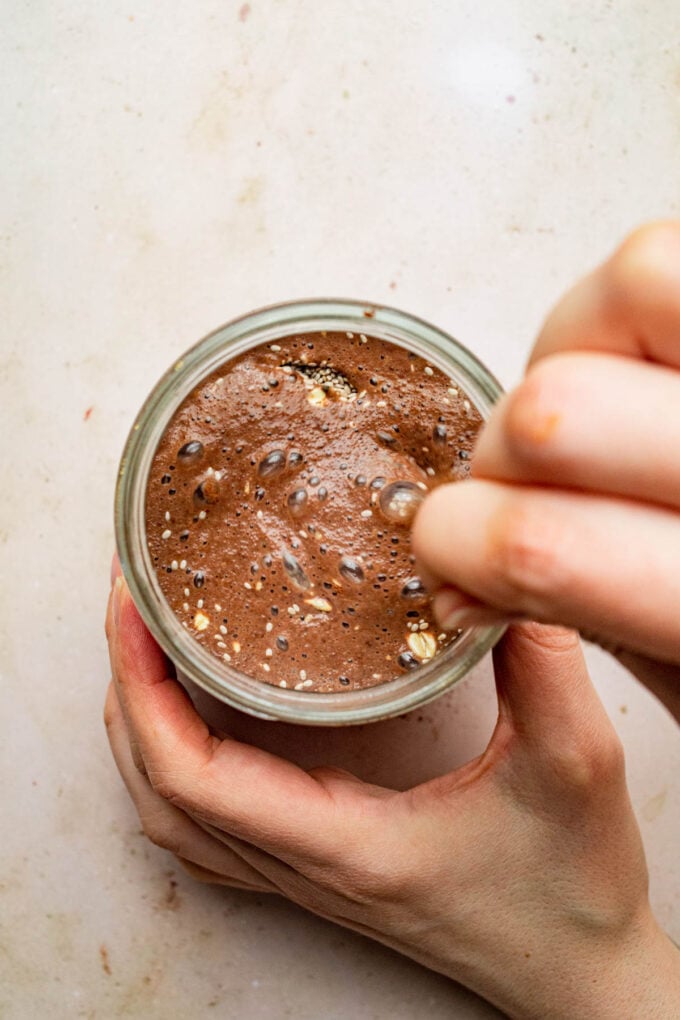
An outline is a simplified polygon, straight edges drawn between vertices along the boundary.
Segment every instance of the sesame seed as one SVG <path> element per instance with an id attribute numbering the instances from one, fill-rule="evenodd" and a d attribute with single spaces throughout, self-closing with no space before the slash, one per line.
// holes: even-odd
<path id="1" fill-rule="evenodd" d="M 231 655 L 230 657 L 229 653 L 226 652 L 224 653 L 223 654 L 223 660 L 227 662 L 230 662 L 231 660 Z"/>
<path id="2" fill-rule="evenodd" d="M 458 389 L 456 387 L 452 387 L 448 388 L 447 393 L 452 396 L 456 397 L 460 394 L 459 393 Z"/>
<path id="3" fill-rule="evenodd" d="M 190 608 L 189 603 L 185 602 L 183 604 L 183 610 L 186 612 L 188 612 Z"/>
<path id="4" fill-rule="evenodd" d="M 272 657 L 273 655 L 273 651 L 271 648 L 267 648 L 265 651 L 265 656 L 268 657 Z"/>
<path id="5" fill-rule="evenodd" d="M 281 349 L 280 345 L 275 344 L 271 344 L 273 345 L 270 345 L 270 350 L 275 353 L 280 353 Z"/>
<path id="6" fill-rule="evenodd" d="M 262 663 L 261 666 L 264 671 L 269 672 L 270 672 L 270 668 L 269 664 L 265 663 Z"/>
<path id="7" fill-rule="evenodd" d="M 171 518 L 170 512 L 168 511 L 166 511 L 164 517 L 165 515 L 165 518 L 166 522 L 170 522 Z"/>
<path id="8" fill-rule="evenodd" d="M 233 641 L 232 646 L 233 650 L 235 653 L 239 653 L 241 649 L 240 643 L 237 641 Z"/>
<path id="9" fill-rule="evenodd" d="M 252 590 L 252 586 L 249 582 L 245 582 L 244 585 L 245 588 L 249 590 Z"/>
<path id="10" fill-rule="evenodd" d="M 198 515 L 198 516 L 200 520 L 204 520 L 206 518 L 207 514 L 206 510 L 201 510 Z"/>
<path id="11" fill-rule="evenodd" d="M 287 688 L 287 682 L 284 680 L 283 680 L 279 682 L 279 686 L 282 688 Z"/>
<path id="12" fill-rule="evenodd" d="M 228 632 L 226 626 L 222 623 L 219 628 L 220 633 L 226 636 Z"/>
<path id="13" fill-rule="evenodd" d="M 179 566 L 180 569 L 186 569 L 187 563 L 186 559 L 184 559 L 180 561 Z"/>
<path id="14" fill-rule="evenodd" d="M 364 333 L 360 334 L 360 342 L 365 345 L 368 341 L 367 342 L 367 337 Z"/>
<path id="15" fill-rule="evenodd" d="M 354 338 L 354 334 L 351 332 L 346 332 L 346 336 L 348 339 L 352 339 Z"/>
<path id="16" fill-rule="evenodd" d="M 197 607 L 198 609 L 202 609 L 204 605 L 204 601 L 203 599 L 199 599 L 198 601 L 197 599 Z"/>
<path id="17" fill-rule="evenodd" d="M 312 686 L 313 681 L 309 679 L 307 679 L 301 684 L 302 688 L 308 688 Z"/>
<path id="18" fill-rule="evenodd" d="M 428 365 L 427 364 L 424 368 L 424 373 L 429 376 L 433 376 L 434 372 L 432 368 Z"/>
<path id="19" fill-rule="evenodd" d="M 299 672 L 300 679 L 304 682 L 307 678 L 307 674 L 305 670 L 301 669 Z"/>
<path id="20" fill-rule="evenodd" d="M 360 515 L 362 518 L 367 519 L 371 517 L 372 517 L 372 511 L 369 509 L 365 509 L 367 510 L 362 511 Z"/>
<path id="21" fill-rule="evenodd" d="M 273 629 L 273 623 L 269 620 L 266 624 L 265 629 L 268 633 L 272 631 Z"/>
<path id="22" fill-rule="evenodd" d="M 303 689 L 303 685 L 300 681 L 300 683 L 298 683 L 294 686 L 294 690 L 299 691 Z"/>
<path id="23" fill-rule="evenodd" d="M 170 538 L 172 533 L 170 529 L 166 529 L 162 534 L 161 536 L 162 540 L 166 540 Z"/>
<path id="24" fill-rule="evenodd" d="M 214 604 L 214 608 L 216 612 L 220 612 L 222 611 L 222 607 L 220 604 L 216 603 Z"/>

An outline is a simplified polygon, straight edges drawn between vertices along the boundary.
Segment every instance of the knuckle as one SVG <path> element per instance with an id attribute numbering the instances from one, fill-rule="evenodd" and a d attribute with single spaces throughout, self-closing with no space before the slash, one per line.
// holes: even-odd
<path id="1" fill-rule="evenodd" d="M 179 836 L 174 830 L 172 818 L 168 818 L 162 808 L 157 808 L 151 811 L 145 812 L 140 815 L 140 822 L 145 836 L 155 845 L 178 855 L 181 849 Z"/>
<path id="2" fill-rule="evenodd" d="M 667 282 L 676 288 L 680 277 L 680 221 L 659 221 L 643 225 L 626 238 L 609 261 L 606 268 L 606 278 L 615 297 L 625 295 L 629 301 L 645 303 L 649 300 L 650 290 L 654 293 Z"/>
<path id="3" fill-rule="evenodd" d="M 360 856 L 352 866 L 341 869 L 340 886 L 343 895 L 353 902 L 366 906 L 381 907 L 403 903 L 413 897 L 418 877 L 418 873 L 413 864 L 398 852 L 383 853 L 384 848 L 375 848 L 375 852 Z"/>
<path id="4" fill-rule="evenodd" d="M 614 731 L 611 730 L 604 734 L 585 734 L 569 742 L 559 741 L 548 752 L 551 770 L 563 784 L 573 792 L 585 795 L 598 794 L 613 788 L 618 789 L 620 783 L 625 783 L 625 763 L 623 747 Z"/>
<path id="5" fill-rule="evenodd" d="M 555 451 L 555 437 L 564 413 L 564 400 L 562 396 L 564 389 L 564 359 L 558 356 L 542 360 L 531 369 L 525 379 L 509 396 L 504 420 L 506 440 L 511 452 L 522 460 L 532 462 L 552 459 Z"/>
<path id="6" fill-rule="evenodd" d="M 568 555 L 569 537 L 568 531 L 555 513 L 548 514 L 533 507 L 527 497 L 510 497 L 492 518 L 489 525 L 489 562 L 492 582 L 504 595 L 527 596 L 540 602 L 547 596 L 553 598 L 567 588 L 569 583 Z"/>
<path id="7" fill-rule="evenodd" d="M 364 868 L 348 871 L 343 875 L 339 891 L 351 901 L 364 907 L 376 906 L 403 902 L 406 898 L 407 892 L 412 891 L 412 887 L 406 881 L 402 881 L 394 872 L 390 872 L 384 867 Z"/>
<path id="8" fill-rule="evenodd" d="M 156 767 L 147 771 L 149 781 L 155 793 L 164 800 L 176 807 L 183 808 L 187 805 L 184 787 L 180 774 L 175 771 Z"/>

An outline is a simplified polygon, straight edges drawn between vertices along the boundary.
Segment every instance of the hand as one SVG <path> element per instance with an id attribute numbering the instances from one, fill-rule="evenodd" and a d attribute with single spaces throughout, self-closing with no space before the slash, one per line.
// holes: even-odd
<path id="1" fill-rule="evenodd" d="M 576 637 L 567 631 L 530 625 L 511 629 L 494 654 L 500 718 L 485 754 L 454 772 L 402 793 L 367 784 L 335 767 L 305 770 L 254 747 L 211 735 L 177 682 L 168 675 L 166 660 L 141 621 L 122 578 L 116 578 L 106 623 L 114 679 L 108 693 L 105 717 L 113 753 L 149 838 L 175 853 L 193 875 L 206 881 L 281 894 L 315 913 L 375 939 L 467 985 L 512 1016 L 544 1020 L 669 1018 L 677 1016 L 680 1003 L 678 953 L 653 921 L 647 897 L 647 873 L 639 834 L 627 795 L 621 745 L 589 681 Z"/>
<path id="2" fill-rule="evenodd" d="M 546 321 L 534 350 L 525 380 L 500 402 L 480 436 L 474 458 L 474 479 L 462 486 L 445 486 L 435 491 L 423 505 L 414 524 L 413 547 L 430 585 L 446 587 L 435 599 L 437 617 L 444 628 L 522 617 L 574 626 L 612 650 L 680 717 L 680 340 L 680 222 L 641 227 L 604 265 L 569 292 Z"/>

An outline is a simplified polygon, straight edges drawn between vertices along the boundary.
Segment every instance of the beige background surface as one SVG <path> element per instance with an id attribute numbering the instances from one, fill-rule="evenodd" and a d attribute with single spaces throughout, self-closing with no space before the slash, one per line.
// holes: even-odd
<path id="1" fill-rule="evenodd" d="M 333 1018 L 488 1018 L 499 1015 L 467 992 L 389 952 L 278 901 L 193 885 L 164 852 L 146 844 L 109 756 L 100 719 L 107 668 L 102 622 L 112 538 L 111 505 L 117 458 L 139 402 L 168 363 L 206 331 L 256 306 L 294 297 L 331 294 L 389 302 L 434 321 L 474 349 L 508 386 L 518 379 L 538 323 L 559 292 L 641 220 L 680 213 L 680 10 L 676 0 L 455 2 L 284 0 L 168 2 L 55 0 L 47 5 L 9 0 L 2 7 L 0 119 L 0 402 L 2 498 L 0 502 L 0 720 L 3 803 L 0 826 L 0 1017 L 5 1018 Z M 631 786 L 649 857 L 654 905 L 663 924 L 679 940 L 680 737 L 663 711 L 602 653 L 592 652 L 593 674 L 626 745 Z M 494 719 L 487 667 L 429 712 L 425 724 L 441 761 L 461 759 L 481 748 Z"/>

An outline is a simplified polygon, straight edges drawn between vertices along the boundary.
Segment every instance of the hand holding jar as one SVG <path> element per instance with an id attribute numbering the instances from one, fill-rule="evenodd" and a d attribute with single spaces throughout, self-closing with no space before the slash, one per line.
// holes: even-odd
<path id="1" fill-rule="evenodd" d="M 107 623 L 113 678 L 105 708 L 111 748 L 149 839 L 173 852 L 198 880 L 285 896 L 308 910 L 375 939 L 471 988 L 513 1017 L 559 1020 L 676 1017 L 680 1012 L 680 954 L 651 916 L 643 846 L 626 788 L 622 749 L 588 676 L 575 633 L 536 623 L 514 623 L 493 652 L 499 719 L 486 751 L 459 769 L 403 791 L 366 783 L 335 767 L 305 769 L 251 745 L 215 735 L 198 715 L 136 610 L 124 579 L 115 576 Z M 581 628 L 609 646 L 679 715 L 680 628 L 677 619 L 680 536 L 677 453 L 680 430 L 680 227 L 664 225 L 642 229 L 601 269 L 574 289 L 548 320 L 538 343 L 526 381 L 493 411 L 476 448 L 474 478 L 464 485 L 442 486 L 424 500 L 412 536 L 423 575 L 434 589 L 440 623 L 453 629 L 531 617 Z M 448 540 L 463 520 L 466 541 L 453 547 Z"/>
<path id="2" fill-rule="evenodd" d="M 351 775 L 332 768 L 305 770 L 252 746 L 213 737 L 174 678 L 168 676 L 166 660 L 139 617 L 122 578 L 115 579 L 107 623 L 114 680 L 107 697 L 106 718 L 113 753 L 149 839 L 175 853 L 198 880 L 283 895 L 311 911 L 379 941 L 465 984 L 514 1017 L 612 1018 L 677 1015 L 680 993 L 677 951 L 658 928 L 649 910 L 644 853 L 626 790 L 621 746 L 588 678 L 576 636 L 569 632 L 530 624 L 512 628 L 494 652 L 500 719 L 485 754 L 450 774 L 403 792 L 366 784 Z"/>

